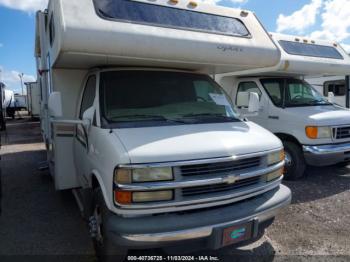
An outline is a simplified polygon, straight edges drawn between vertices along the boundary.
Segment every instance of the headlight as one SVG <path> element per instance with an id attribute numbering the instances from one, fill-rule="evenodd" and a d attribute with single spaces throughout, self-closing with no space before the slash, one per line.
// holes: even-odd
<path id="1" fill-rule="evenodd" d="M 331 127 L 325 126 L 325 127 L 307 126 L 305 130 L 306 134 L 307 137 L 311 139 L 331 138 L 332 134 Z"/>
<path id="2" fill-rule="evenodd" d="M 134 182 L 138 183 L 139 182 L 147 182 L 168 181 L 173 180 L 173 175 L 172 168 L 170 167 L 161 167 L 157 168 L 144 168 L 130 169 L 120 168 L 116 169 L 114 177 L 114 182 L 117 184 L 129 184 Z"/>
<path id="3" fill-rule="evenodd" d="M 134 192 L 132 195 L 132 199 L 133 203 L 155 202 L 158 201 L 169 201 L 173 199 L 173 191 L 171 190 L 167 191 L 163 191 L 147 192 Z"/>
<path id="4" fill-rule="evenodd" d="M 265 176 L 266 177 L 266 181 L 269 182 L 270 182 L 279 178 L 283 175 L 283 172 L 284 168 L 281 168 L 278 170 L 270 173 Z"/>
<path id="5" fill-rule="evenodd" d="M 284 150 L 279 150 L 281 151 L 277 151 L 269 154 L 268 157 L 268 165 L 272 165 L 280 162 L 284 160 L 285 156 Z"/>

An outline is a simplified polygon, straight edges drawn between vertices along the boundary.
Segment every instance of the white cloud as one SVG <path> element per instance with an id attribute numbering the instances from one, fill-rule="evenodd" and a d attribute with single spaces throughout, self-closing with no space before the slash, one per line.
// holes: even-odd
<path id="1" fill-rule="evenodd" d="M 18 93 L 22 92 L 21 91 L 21 81 L 19 76 L 20 74 L 21 73 L 15 70 L 11 70 L 9 71 L 4 68 L 0 66 L 0 81 L 4 83 L 8 88 L 13 90 Z M 28 74 L 24 74 L 23 77 L 23 82 L 32 82 L 36 81 L 36 78 L 33 76 Z"/>
<path id="2" fill-rule="evenodd" d="M 329 0 L 325 2 L 325 7 L 321 15 L 322 20 L 321 29 L 313 32 L 309 35 L 314 38 L 332 39 L 330 40 L 342 41 L 350 37 L 350 0 Z"/>
<path id="3" fill-rule="evenodd" d="M 0 5 L 10 8 L 28 12 L 34 12 L 38 10 L 42 10 L 46 8 L 47 6 L 48 0 L 0 0 Z"/>
<path id="4" fill-rule="evenodd" d="M 303 33 L 305 29 L 315 24 L 317 16 L 322 6 L 322 0 L 311 0 L 310 4 L 304 5 L 301 9 L 296 11 L 290 15 L 280 14 L 277 20 L 277 32 L 281 32 L 290 31 L 299 33 Z M 345 0 L 343 1 L 349 1 Z"/>

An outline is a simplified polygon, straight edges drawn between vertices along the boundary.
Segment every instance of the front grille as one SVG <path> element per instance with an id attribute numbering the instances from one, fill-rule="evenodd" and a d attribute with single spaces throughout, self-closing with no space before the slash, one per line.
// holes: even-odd
<path id="1" fill-rule="evenodd" d="M 333 135 L 335 138 L 336 139 L 345 139 L 350 138 L 350 126 L 345 126 L 343 127 L 338 127 L 333 129 Z"/>
<path id="2" fill-rule="evenodd" d="M 261 181 L 261 177 L 259 175 L 258 177 L 254 177 L 240 180 L 236 182 L 233 184 L 222 184 L 203 186 L 184 188 L 182 190 L 182 196 L 185 197 L 196 196 L 200 195 L 205 194 L 215 193 L 241 189 L 245 187 L 251 186 L 257 184 Z"/>
<path id="3" fill-rule="evenodd" d="M 239 160 L 224 162 L 206 164 L 202 164 L 185 166 L 180 167 L 181 175 L 185 177 L 191 176 L 206 175 L 223 174 L 228 173 L 230 174 L 239 171 L 252 168 L 259 167 L 261 159 L 260 157 L 253 157 L 255 158 L 250 158 Z"/>

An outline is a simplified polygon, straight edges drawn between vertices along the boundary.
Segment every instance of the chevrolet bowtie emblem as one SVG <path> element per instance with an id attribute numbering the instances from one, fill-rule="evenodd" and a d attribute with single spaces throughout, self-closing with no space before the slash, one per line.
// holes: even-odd
<path id="1" fill-rule="evenodd" d="M 228 184 L 233 184 L 237 181 L 238 177 L 233 175 L 232 176 L 228 176 L 224 178 L 224 182 Z"/>

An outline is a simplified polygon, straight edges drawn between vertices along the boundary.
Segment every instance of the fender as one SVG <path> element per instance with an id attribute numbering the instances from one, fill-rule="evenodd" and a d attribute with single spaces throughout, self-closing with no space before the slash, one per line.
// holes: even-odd
<path id="1" fill-rule="evenodd" d="M 102 177 L 98 171 L 98 170 L 95 169 L 90 172 L 91 173 L 91 177 L 90 184 L 91 188 L 93 188 L 93 183 L 92 185 L 93 177 L 94 177 L 97 181 L 101 189 L 106 205 L 109 210 L 111 210 L 111 204 L 108 197 L 108 193 L 107 191 L 104 183 Z"/>

